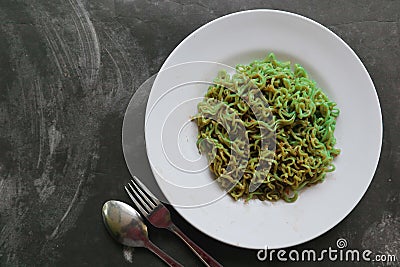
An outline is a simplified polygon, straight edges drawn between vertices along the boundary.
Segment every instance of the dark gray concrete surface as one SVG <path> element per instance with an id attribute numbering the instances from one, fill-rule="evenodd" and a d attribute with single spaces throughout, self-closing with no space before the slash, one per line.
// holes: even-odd
<path id="1" fill-rule="evenodd" d="M 376 253 L 391 254 L 400 259 L 400 196 L 399 191 L 400 159 L 400 110 L 400 34 L 400 1 L 244 1 L 176 0 L 172 1 L 118 0 L 10 1 L 0 0 L 0 266 L 165 266 L 161 261 L 145 249 L 125 250 L 110 239 L 102 224 L 100 210 L 105 200 L 116 199 L 128 201 L 121 187 L 129 175 L 123 156 L 121 144 L 121 130 L 124 112 L 131 97 L 140 84 L 157 71 L 174 47 L 196 28 L 220 16 L 237 11 L 258 8 L 280 9 L 297 13 L 318 21 L 333 31 L 351 46 L 366 66 L 375 84 L 381 103 L 384 125 L 384 140 L 379 165 L 369 190 L 348 217 L 326 234 L 294 248 L 320 250 L 335 247 L 337 238 L 345 238 L 351 248 L 369 249 Z M 363 266 L 367 263 L 319 262 L 292 263 L 257 261 L 257 251 L 237 248 L 215 241 L 195 229 L 174 211 L 172 217 L 184 231 L 225 266 L 292 266 L 296 264 L 307 266 L 326 265 Z M 187 266 L 201 266 L 199 260 L 171 233 L 149 227 L 153 241 Z M 369 263 L 375 266 L 399 266 L 399 261 L 390 263 Z M 133 264 L 128 261 L 131 255 Z"/>

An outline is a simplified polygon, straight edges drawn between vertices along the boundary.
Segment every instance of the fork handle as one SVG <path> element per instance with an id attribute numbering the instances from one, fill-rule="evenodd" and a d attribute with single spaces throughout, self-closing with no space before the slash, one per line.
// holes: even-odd
<path id="1" fill-rule="evenodd" d="M 147 248 L 155 254 L 165 262 L 168 266 L 175 267 L 184 267 L 180 263 L 175 260 L 165 252 L 159 248 L 154 244 L 150 241 L 149 241 L 145 243 L 145 247 Z"/>
<path id="2" fill-rule="evenodd" d="M 182 239 L 190 248 L 202 261 L 206 266 L 213 267 L 224 267 L 219 263 L 212 257 L 206 252 L 196 244 L 179 229 L 176 225 L 172 223 L 168 228 L 170 231 L 174 233 Z"/>

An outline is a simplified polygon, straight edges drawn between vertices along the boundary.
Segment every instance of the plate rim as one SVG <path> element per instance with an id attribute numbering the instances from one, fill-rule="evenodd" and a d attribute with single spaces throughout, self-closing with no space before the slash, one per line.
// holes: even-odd
<path id="1" fill-rule="evenodd" d="M 299 19 L 315 25 L 319 28 L 335 38 L 338 41 L 349 51 L 358 62 L 364 73 L 368 78 L 368 82 L 373 90 L 374 102 L 376 100 L 379 123 L 379 137 L 379 147 L 374 159 L 374 164 L 373 171 L 366 186 L 356 201 L 354 201 L 347 211 L 343 213 L 341 218 L 333 222 L 316 234 L 303 239 L 297 242 L 281 247 L 276 248 L 287 248 L 295 245 L 299 245 L 314 239 L 326 233 L 342 222 L 355 208 L 360 202 L 365 195 L 376 173 L 382 151 L 383 135 L 383 126 L 382 111 L 377 90 L 369 73 L 362 61 L 350 46 L 336 34 L 331 30 L 318 22 L 305 16 L 287 11 L 275 9 L 251 9 L 249 10 L 239 11 L 224 15 L 208 22 L 196 29 L 183 39 L 174 49 L 165 60 L 160 69 L 160 71 L 175 65 L 170 66 L 169 62 L 177 52 L 181 46 L 193 36 L 211 25 L 229 17 L 236 16 L 248 13 L 273 13 L 288 16 L 293 16 Z M 194 224 L 179 211 L 186 208 L 172 206 L 186 221 L 198 230 L 209 237 L 231 246 L 248 249 L 263 249 L 262 247 L 256 246 L 245 246 L 238 243 L 234 243 L 209 234 L 198 227 Z M 145 116 L 147 116 L 149 107 L 148 102 L 146 106 Z M 151 167 L 153 174 L 155 170 Z M 151 96 L 151 92 L 150 91 L 149 100 Z M 145 130 L 145 139 L 147 135 Z M 146 145 L 146 153 L 148 149 Z"/>

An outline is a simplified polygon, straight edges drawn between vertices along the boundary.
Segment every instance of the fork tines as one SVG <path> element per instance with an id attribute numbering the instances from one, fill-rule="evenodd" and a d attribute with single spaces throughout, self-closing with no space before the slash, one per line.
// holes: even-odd
<path id="1" fill-rule="evenodd" d="M 128 186 L 125 186 L 125 189 L 128 194 L 137 207 L 143 215 L 147 215 L 157 207 L 160 203 L 160 201 L 156 198 L 154 196 L 144 184 L 135 176 L 133 176 L 133 178 L 129 184 L 128 182 Z"/>

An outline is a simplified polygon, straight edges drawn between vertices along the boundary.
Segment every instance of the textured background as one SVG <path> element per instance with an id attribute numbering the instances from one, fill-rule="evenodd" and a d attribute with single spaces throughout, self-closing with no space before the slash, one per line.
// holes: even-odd
<path id="1" fill-rule="evenodd" d="M 236 11 L 258 8 L 269 8 L 290 11 L 309 17 L 328 27 L 349 44 L 362 60 L 374 81 L 381 102 L 384 124 L 384 137 L 380 162 L 372 184 L 361 202 L 345 220 L 326 234 L 296 248 L 300 249 L 313 248 L 317 250 L 335 246 L 337 238 L 346 238 L 350 247 L 394 254 L 400 259 L 400 196 L 399 192 L 400 156 L 400 138 L 398 134 L 400 119 L 400 64 L 400 1 L 226 1 L 194 0 L 188 1 L 102 0 L 0 1 L 0 266 L 94 266 L 129 265 L 130 256 L 136 266 L 164 266 L 161 261 L 144 249 L 127 250 L 111 241 L 101 222 L 100 210 L 104 201 L 111 198 L 127 200 L 120 186 L 129 175 L 123 157 L 121 143 L 121 129 L 124 112 L 131 97 L 140 84 L 157 71 L 174 47 L 196 28 L 218 17 Z M 268 262 L 258 262 L 255 251 L 236 248 L 218 242 L 197 231 L 175 213 L 172 217 L 185 232 L 226 266 L 268 265 Z M 187 266 L 201 265 L 197 258 L 172 234 L 149 227 L 153 241 Z"/>

